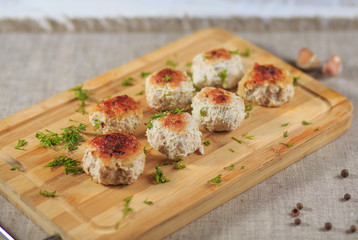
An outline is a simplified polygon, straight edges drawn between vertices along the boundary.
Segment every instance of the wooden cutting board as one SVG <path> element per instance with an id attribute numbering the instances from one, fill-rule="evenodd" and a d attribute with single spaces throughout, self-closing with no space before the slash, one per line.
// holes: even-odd
<path id="1" fill-rule="evenodd" d="M 89 124 L 88 115 L 82 115 L 76 112 L 79 103 L 71 91 L 64 92 L 0 121 L 0 189 L 2 194 L 50 234 L 59 233 L 63 239 L 155 239 L 162 238 L 230 199 L 288 166 L 343 134 L 349 128 L 352 117 L 352 105 L 349 100 L 293 67 L 267 52 L 231 33 L 218 29 L 206 29 L 174 42 L 153 52 L 84 83 L 84 88 L 90 90 L 93 94 L 86 104 L 87 110 L 99 100 L 107 96 L 126 94 L 140 101 L 145 108 L 144 121 L 148 121 L 153 112 L 146 104 L 145 95 L 135 95 L 144 89 L 144 80 L 141 76 L 141 72 L 153 72 L 165 67 L 168 59 L 172 60 L 180 70 L 191 70 L 186 65 L 198 53 L 214 48 L 224 47 L 228 49 L 244 51 L 248 47 L 251 53 L 249 57 L 241 57 L 246 71 L 254 62 L 276 64 L 288 69 L 295 76 L 300 76 L 295 95 L 291 102 L 279 108 L 266 108 L 255 105 L 249 116 L 236 131 L 220 133 L 203 132 L 202 141 L 210 139 L 210 146 L 205 146 L 205 156 L 193 154 L 184 159 L 185 169 L 179 170 L 170 165 L 162 167 L 164 174 L 171 181 L 164 184 L 154 184 L 151 179 L 156 163 L 166 162 L 166 157 L 149 147 L 144 172 L 134 184 L 129 186 L 104 186 L 92 182 L 87 174 L 66 175 L 62 168 L 51 169 L 43 167 L 62 152 L 43 148 L 35 137 L 35 132 L 47 129 L 57 132 L 62 128 L 73 124 L 69 119 Z M 124 199 L 133 194 L 133 199 L 129 206 L 134 210 L 123 221 L 120 228 L 115 228 L 123 213 Z M 143 145 L 146 144 L 145 129 L 144 123 L 137 131 L 136 135 Z M 24 151 L 14 149 L 18 139 L 25 139 L 29 142 Z M 78 160 L 82 159 L 85 146 L 83 143 L 80 148 L 69 155 Z M 42 190 L 57 191 L 57 198 L 47 198 L 38 193 Z M 126 87 L 121 86 L 122 79 L 133 76 L 135 85 Z M 222 183 L 218 186 L 207 181 L 222 173 Z M 92 127 L 88 127 L 85 139 L 90 139 L 96 135 Z M 10 168 L 17 165 L 23 166 L 24 171 L 11 171 Z M 252 141 L 242 137 L 244 133 L 255 136 Z M 243 140 L 242 145 L 233 140 L 232 136 Z M 144 204 L 144 199 L 155 202 L 150 206 Z M 283 146 L 279 142 L 292 143 L 292 147 Z M 231 164 L 235 166 L 234 170 L 223 169 Z M 302 124 L 303 120 L 313 123 L 307 126 Z M 283 138 L 283 131 L 288 131 L 288 138 Z M 289 121 L 287 128 L 281 126 Z"/>

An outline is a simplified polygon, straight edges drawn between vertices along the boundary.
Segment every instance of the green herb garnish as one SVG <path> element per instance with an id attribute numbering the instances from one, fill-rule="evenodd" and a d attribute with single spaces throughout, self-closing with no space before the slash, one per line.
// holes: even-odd
<path id="1" fill-rule="evenodd" d="M 124 205 L 122 218 L 120 220 L 117 224 L 116 229 L 119 229 L 122 222 L 127 215 L 133 211 L 133 209 L 129 207 L 129 203 L 130 203 L 133 197 L 133 196 L 134 195 L 130 196 L 124 199 Z"/>
<path id="2" fill-rule="evenodd" d="M 288 137 L 288 131 L 286 131 L 283 133 L 283 137 Z"/>
<path id="3" fill-rule="evenodd" d="M 21 168 L 19 166 L 15 166 L 10 169 L 13 171 Z"/>
<path id="4" fill-rule="evenodd" d="M 171 80 L 171 77 L 170 76 L 166 76 L 162 78 L 163 81 L 167 81 Z"/>
<path id="5" fill-rule="evenodd" d="M 300 78 L 300 76 L 297 76 L 293 77 L 293 84 L 292 82 L 293 86 L 297 86 L 298 85 L 298 81 Z"/>
<path id="6" fill-rule="evenodd" d="M 249 112 L 252 111 L 253 107 L 253 105 L 251 104 L 249 104 L 245 106 L 245 113 L 246 113 L 245 118 L 246 120 L 249 116 Z"/>
<path id="7" fill-rule="evenodd" d="M 85 109 L 86 108 L 81 107 L 77 109 L 76 112 L 83 114 L 83 115 L 87 113 Z"/>
<path id="8" fill-rule="evenodd" d="M 193 63 L 190 62 L 186 63 L 187 68 L 188 67 L 191 67 L 193 65 L 191 64 Z"/>
<path id="9" fill-rule="evenodd" d="M 248 48 L 246 48 L 244 52 L 240 53 L 240 55 L 246 57 L 250 56 L 250 49 Z"/>
<path id="10" fill-rule="evenodd" d="M 126 78 L 122 81 L 121 86 L 133 86 L 134 85 L 132 81 L 133 81 L 133 77 L 128 77 Z"/>
<path id="11" fill-rule="evenodd" d="M 229 165 L 231 166 L 224 167 L 224 169 L 233 170 L 235 166 L 234 165 L 234 164 Z"/>
<path id="12" fill-rule="evenodd" d="M 212 179 L 208 181 L 210 183 L 214 183 L 218 185 L 220 185 L 221 182 L 221 178 L 222 174 L 219 174 L 219 175 Z"/>
<path id="13" fill-rule="evenodd" d="M 35 137 L 39 139 L 41 144 L 43 147 L 47 147 L 52 148 L 53 146 L 60 145 L 62 141 L 61 137 L 58 134 L 51 131 L 47 129 L 45 129 L 45 131 L 46 133 L 41 132 L 37 132 L 35 136 Z"/>
<path id="14" fill-rule="evenodd" d="M 241 144 L 242 144 L 242 140 L 240 140 L 234 137 L 231 138 L 236 141 Z"/>
<path id="15" fill-rule="evenodd" d="M 17 145 L 16 147 L 15 145 L 15 149 L 21 150 L 25 150 L 23 146 L 24 146 L 29 143 L 25 140 L 23 139 L 21 139 L 23 140 L 19 139 Z"/>
<path id="16" fill-rule="evenodd" d="M 205 140 L 204 143 L 204 145 L 209 146 L 210 145 L 210 141 L 209 140 Z"/>
<path id="17" fill-rule="evenodd" d="M 179 159 L 181 160 L 178 160 L 176 165 L 173 167 L 176 169 L 181 169 L 186 168 L 186 165 L 185 165 L 181 163 L 183 160 L 184 159 Z"/>
<path id="18" fill-rule="evenodd" d="M 80 107 L 82 107 L 82 109 L 85 105 L 85 100 L 91 96 L 92 94 L 88 91 L 90 90 L 83 89 L 83 87 L 84 86 L 80 85 L 75 87 L 69 90 L 72 91 L 75 93 L 75 96 L 79 101 L 80 99 L 81 103 Z"/>
<path id="19" fill-rule="evenodd" d="M 236 152 L 234 150 L 230 148 L 229 151 L 234 152 Z"/>
<path id="20" fill-rule="evenodd" d="M 55 159 L 44 167 L 49 167 L 53 168 L 59 166 L 63 166 L 66 174 L 72 173 L 73 174 L 81 173 L 83 172 L 83 168 L 78 166 L 81 162 L 77 160 L 75 160 L 63 154 L 60 155 L 60 156 L 53 158 Z"/>
<path id="21" fill-rule="evenodd" d="M 55 197 L 56 191 L 52 192 L 50 192 L 46 190 L 40 190 L 40 194 L 46 197 L 53 197 L 51 198 Z"/>
<path id="22" fill-rule="evenodd" d="M 80 144 L 80 142 L 84 142 L 84 140 L 81 135 L 86 129 L 87 127 L 88 126 L 82 123 L 81 123 L 77 126 L 75 126 L 73 125 L 66 128 L 62 128 L 63 131 L 61 135 L 62 142 L 64 143 L 64 149 L 67 149 L 71 151 L 76 150 Z"/>
<path id="23" fill-rule="evenodd" d="M 94 120 L 95 126 L 94 124 L 94 129 L 97 130 L 101 127 L 104 122 L 97 119 Z"/>
<path id="24" fill-rule="evenodd" d="M 167 60 L 166 65 L 173 67 L 175 69 L 176 68 L 176 64 L 171 60 L 169 60 L 171 59 Z"/>
<path id="25" fill-rule="evenodd" d="M 204 78 L 204 82 L 207 82 L 207 76 L 205 74 Z"/>
<path id="26" fill-rule="evenodd" d="M 148 72 L 141 72 L 141 77 L 144 78 L 150 75 L 152 73 Z"/>
<path id="27" fill-rule="evenodd" d="M 150 144 L 148 143 L 144 146 L 143 151 L 145 155 L 147 152 L 146 147 Z"/>
<path id="28" fill-rule="evenodd" d="M 315 128 L 317 129 L 314 129 L 314 131 L 319 131 L 319 128 Z"/>
<path id="29" fill-rule="evenodd" d="M 154 203 L 151 201 L 145 200 L 142 202 L 148 205 L 152 205 Z"/>
<path id="30" fill-rule="evenodd" d="M 108 100 L 108 99 L 112 97 L 110 96 L 108 96 L 102 99 L 97 102 L 98 103 Z"/>
<path id="31" fill-rule="evenodd" d="M 204 107 L 200 109 L 200 114 L 201 116 L 205 116 L 206 115 L 205 108 L 206 107 Z"/>
<path id="32" fill-rule="evenodd" d="M 144 90 L 141 91 L 135 94 L 135 96 L 142 95 L 144 94 Z"/>
<path id="33" fill-rule="evenodd" d="M 68 149 L 71 151 L 75 150 L 79 144 L 79 143 L 84 141 L 84 140 L 81 135 L 86 129 L 87 125 L 81 123 L 77 126 L 72 125 L 66 128 L 62 128 L 63 132 L 60 135 L 51 131 L 47 129 L 44 130 L 48 133 L 37 132 L 35 136 L 39 139 L 42 146 L 51 148 L 57 145 L 61 145 L 64 144 L 64 149 Z"/>
<path id="34" fill-rule="evenodd" d="M 161 183 L 165 183 L 170 181 L 170 180 L 164 177 L 163 172 L 161 169 L 162 166 L 164 165 L 168 165 L 168 163 L 165 163 L 165 162 L 161 164 L 160 165 L 156 164 L 156 171 L 152 173 L 153 178 L 154 182 L 158 184 Z"/>
<path id="35" fill-rule="evenodd" d="M 242 164 L 241 169 L 244 169 L 245 167 L 245 165 L 243 165 Z"/>
<path id="36" fill-rule="evenodd" d="M 246 139 L 253 140 L 254 139 L 254 135 L 248 135 L 248 133 L 246 133 L 242 136 Z"/>
<path id="37" fill-rule="evenodd" d="M 237 54 L 238 55 L 239 54 L 239 50 L 237 49 L 235 50 L 229 50 L 227 51 L 231 54 Z"/>
<path id="38" fill-rule="evenodd" d="M 171 110 L 164 112 L 157 113 L 152 116 L 150 121 L 148 123 L 148 129 L 151 129 L 153 126 L 152 120 L 153 122 L 153 120 L 162 118 L 164 116 L 169 113 L 176 114 L 180 114 L 188 109 L 188 107 L 184 108 L 181 109 L 177 108 L 175 110 Z"/>
<path id="39" fill-rule="evenodd" d="M 303 121 L 302 122 L 303 125 L 308 125 L 313 124 L 311 122 Z"/>
<path id="40" fill-rule="evenodd" d="M 294 145 L 290 144 L 281 142 L 280 144 L 284 145 L 288 147 L 292 147 Z"/>
<path id="41" fill-rule="evenodd" d="M 220 77 L 220 79 L 224 82 L 227 76 L 227 71 L 228 70 L 224 69 L 222 71 L 218 73 L 218 77 Z"/>
<path id="42" fill-rule="evenodd" d="M 289 125 L 289 122 L 283 124 L 280 126 L 285 127 Z"/>

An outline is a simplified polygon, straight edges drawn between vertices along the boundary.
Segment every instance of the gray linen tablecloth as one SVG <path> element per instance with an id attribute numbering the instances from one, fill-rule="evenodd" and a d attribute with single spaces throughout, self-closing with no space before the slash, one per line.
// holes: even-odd
<path id="1" fill-rule="evenodd" d="M 358 225 L 358 137 L 358 128 L 357 112 L 354 112 L 352 126 L 343 136 L 268 179 L 194 221 L 166 238 L 167 239 L 319 239 L 358 239 L 358 232 L 350 235 L 346 232 L 352 224 Z M 3 118 L 94 77 L 188 34 L 189 33 L 146 33 L 60 34 L 2 33 L 0 39 L 0 118 Z M 292 61 L 301 47 L 306 46 L 315 51 L 323 60 L 336 53 L 343 57 L 343 70 L 341 74 L 333 78 L 319 77 L 321 82 L 349 98 L 355 107 L 358 107 L 358 31 L 350 31 L 298 32 L 277 32 L 273 33 L 263 32 L 236 32 L 241 36 L 285 60 Z M 0 225 L 6 228 L 16 239 L 41 239 L 48 235 L 0 195 Z M 301 214 L 302 224 L 297 227 L 292 225 L 293 221 L 290 213 L 297 202 L 302 202 L 305 207 Z M 346 180 L 339 177 L 340 171 L 344 168 L 350 169 L 351 174 Z M 322 231 L 322 227 L 327 220 L 333 223 L 333 229 L 329 232 Z M 353 197 L 348 203 L 341 200 L 345 193 L 350 193 Z"/>

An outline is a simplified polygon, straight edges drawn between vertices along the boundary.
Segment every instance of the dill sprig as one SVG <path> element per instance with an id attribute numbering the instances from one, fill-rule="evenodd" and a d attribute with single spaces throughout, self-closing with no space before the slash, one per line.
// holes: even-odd
<path id="1" fill-rule="evenodd" d="M 45 167 L 49 167 L 54 168 L 54 167 L 63 166 L 66 174 L 73 173 L 71 174 L 81 173 L 83 172 L 83 168 L 78 166 L 81 162 L 77 160 L 75 160 L 63 154 L 62 154 L 59 156 L 54 158 L 54 160 L 46 165 Z"/>
<path id="2" fill-rule="evenodd" d="M 229 50 L 227 51 L 231 54 L 237 54 L 238 55 L 239 54 L 239 50 L 237 49 L 235 50 Z"/>
<path id="3" fill-rule="evenodd" d="M 303 125 L 308 125 L 313 124 L 311 122 L 303 121 L 302 122 Z"/>
<path id="4" fill-rule="evenodd" d="M 242 144 L 242 140 L 240 140 L 234 137 L 231 137 L 231 138 L 241 144 Z"/>
<path id="5" fill-rule="evenodd" d="M 245 112 L 246 116 L 245 114 L 245 118 L 246 120 L 249 116 L 249 112 L 252 111 L 253 107 L 253 105 L 251 104 L 249 104 L 245 106 Z"/>
<path id="6" fill-rule="evenodd" d="M 219 72 L 217 76 L 224 82 L 227 76 L 227 71 L 228 70 L 224 69 L 220 72 Z"/>
<path id="7" fill-rule="evenodd" d="M 135 96 L 143 95 L 144 94 L 144 90 L 141 91 L 135 94 Z"/>
<path id="8" fill-rule="evenodd" d="M 141 72 L 141 77 L 144 78 L 150 75 L 152 73 L 148 72 Z"/>
<path id="9" fill-rule="evenodd" d="M 130 86 L 134 85 L 132 81 L 133 81 L 133 77 L 129 77 L 127 78 L 126 78 L 122 81 L 121 86 Z"/>
<path id="10" fill-rule="evenodd" d="M 50 192 L 46 190 L 40 190 L 40 194 L 46 197 L 52 197 L 52 198 L 56 196 L 55 193 L 56 195 L 56 191 L 52 192 Z"/>
<path id="11" fill-rule="evenodd" d="M 153 203 L 153 202 L 146 199 L 147 200 L 145 200 L 142 202 L 148 205 L 152 205 Z"/>
<path id="12" fill-rule="evenodd" d="M 206 114 L 206 108 L 204 107 L 200 109 L 200 114 L 201 116 L 205 116 Z"/>
<path id="13" fill-rule="evenodd" d="M 210 141 L 209 140 L 205 140 L 204 143 L 205 146 L 209 146 L 210 145 Z"/>
<path id="14" fill-rule="evenodd" d="M 45 130 L 46 133 L 41 132 L 37 132 L 35 136 L 39 139 L 42 146 L 45 147 L 53 148 L 55 146 L 64 144 L 64 149 L 67 149 L 71 151 L 75 150 L 80 143 L 84 141 L 84 140 L 81 135 L 86 129 L 87 125 L 81 123 L 77 126 L 72 125 L 66 128 L 62 128 L 63 132 L 59 135 L 59 134 L 46 129 Z"/>
<path id="15" fill-rule="evenodd" d="M 280 126 L 285 127 L 289 125 L 289 122 L 283 124 Z"/>
<path id="16" fill-rule="evenodd" d="M 254 135 L 248 135 L 248 133 L 244 133 L 243 137 L 246 139 L 253 140 L 254 139 Z"/>
<path id="17" fill-rule="evenodd" d="M 293 83 L 292 81 L 293 86 L 297 86 L 298 85 L 298 81 L 300 78 L 300 76 L 294 76 L 293 79 Z"/>
<path id="18" fill-rule="evenodd" d="M 288 137 L 288 131 L 286 131 L 283 133 L 283 137 L 286 137 L 284 138 Z"/>
<path id="19" fill-rule="evenodd" d="M 292 147 L 294 145 L 282 142 L 279 143 L 282 145 L 284 145 L 288 147 Z"/>
<path id="20" fill-rule="evenodd" d="M 173 167 L 176 169 L 181 169 L 186 168 L 186 165 L 185 165 L 181 163 L 183 160 L 184 159 L 179 159 L 181 160 L 178 160 L 176 165 Z"/>
<path id="21" fill-rule="evenodd" d="M 173 60 L 168 59 L 166 63 L 166 65 L 173 67 L 175 70 L 176 66 L 176 65 L 173 61 Z"/>
<path id="22" fill-rule="evenodd" d="M 69 150 L 72 151 L 78 148 L 77 146 L 79 146 L 80 142 L 84 142 L 84 140 L 81 135 L 86 129 L 87 125 L 81 123 L 77 126 L 75 126 L 73 125 L 62 129 L 63 131 L 62 135 L 61 133 L 61 138 L 64 143 L 65 143 L 64 148 Z"/>
<path id="23" fill-rule="evenodd" d="M 224 167 L 224 169 L 231 170 L 233 170 L 235 166 L 234 165 L 234 164 L 229 165 L 231 166 Z"/>
<path id="24" fill-rule="evenodd" d="M 159 165 L 157 163 L 155 168 L 156 170 L 156 171 L 152 173 L 153 178 L 154 182 L 158 184 L 161 183 L 165 183 L 171 181 L 165 177 L 164 178 L 163 170 L 162 172 L 161 168 L 163 165 L 167 165 L 169 164 L 165 162 Z"/>
<path id="25" fill-rule="evenodd" d="M 130 196 L 124 199 L 124 205 L 122 218 L 121 218 L 116 227 L 116 229 L 119 229 L 122 222 L 127 215 L 133 211 L 133 210 L 130 206 L 129 208 L 129 203 L 130 203 L 133 197 L 133 196 L 134 195 Z"/>
<path id="26" fill-rule="evenodd" d="M 78 85 L 80 86 L 77 86 L 71 89 L 69 89 L 75 93 L 75 97 L 79 100 L 81 101 L 81 105 L 79 106 L 84 107 L 85 103 L 85 100 L 91 96 L 92 94 L 88 91 L 90 90 L 85 89 L 84 90 L 82 85 Z"/>
<path id="27" fill-rule="evenodd" d="M 250 49 L 248 48 L 246 48 L 245 51 L 240 53 L 240 55 L 246 57 L 250 56 Z"/>
<path id="28" fill-rule="evenodd" d="M 20 169 L 20 166 L 15 166 L 11 168 L 12 171 Z"/>
<path id="29" fill-rule="evenodd" d="M 19 139 L 17 145 L 16 147 L 15 145 L 15 149 L 21 150 L 25 150 L 26 149 L 22 146 L 24 146 L 29 143 L 24 139 Z"/>
<path id="30" fill-rule="evenodd" d="M 177 108 L 174 110 L 170 110 L 165 112 L 155 113 L 154 116 L 152 116 L 150 121 L 148 123 L 148 129 L 151 129 L 153 126 L 152 120 L 153 122 L 153 120 L 162 118 L 164 116 L 169 113 L 178 114 L 180 114 L 188 109 L 188 107 L 184 108 L 181 109 Z"/>
<path id="31" fill-rule="evenodd" d="M 211 183 L 215 183 L 216 185 L 220 185 L 221 181 L 221 178 L 222 174 L 220 174 L 214 178 L 209 180 L 208 182 Z"/>
<path id="32" fill-rule="evenodd" d="M 98 119 L 95 119 L 94 121 L 95 125 L 94 123 L 94 129 L 97 130 L 102 126 L 103 123 L 104 122 Z"/>

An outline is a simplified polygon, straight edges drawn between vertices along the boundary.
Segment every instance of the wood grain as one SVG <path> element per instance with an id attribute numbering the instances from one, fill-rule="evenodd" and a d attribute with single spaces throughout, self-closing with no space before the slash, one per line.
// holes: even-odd
<path id="1" fill-rule="evenodd" d="M 177 69 L 190 70 L 185 65 L 198 53 L 212 48 L 221 47 L 244 50 L 247 46 L 251 53 L 250 58 L 243 58 L 245 70 L 255 62 L 277 64 L 290 70 L 293 76 L 301 76 L 295 96 L 291 102 L 279 108 L 266 108 L 255 106 L 250 116 L 237 130 L 227 133 L 203 132 L 203 139 L 210 139 L 211 145 L 205 148 L 205 156 L 194 154 L 184 159 L 187 169 L 177 170 L 170 165 L 163 167 L 165 176 L 172 180 L 167 184 L 155 185 L 150 181 L 155 164 L 166 160 L 164 156 L 150 148 L 147 157 L 147 163 L 143 174 L 136 183 L 130 186 L 105 187 L 91 182 L 89 177 L 84 174 L 78 175 L 65 175 L 62 168 L 50 169 L 42 167 L 62 152 L 43 149 L 34 135 L 38 131 L 46 128 L 54 131 L 72 124 L 69 118 L 88 123 L 88 116 L 79 114 L 74 111 L 78 106 L 72 92 L 67 91 L 42 102 L 0 121 L 0 190 L 8 199 L 28 215 L 48 233 L 60 233 L 64 239 L 99 239 L 160 238 L 165 236 L 298 160 L 344 133 L 350 125 L 352 113 L 352 105 L 345 97 L 326 87 L 317 81 L 268 53 L 232 34 L 219 29 L 206 29 L 184 38 L 84 83 L 84 88 L 89 89 L 94 93 L 87 105 L 89 109 L 96 101 L 109 95 L 127 94 L 142 102 L 145 108 L 145 121 L 149 120 L 152 112 L 148 107 L 143 96 L 134 96 L 144 88 L 144 81 L 139 74 L 144 71 L 152 72 L 164 67 L 168 58 L 178 63 Z M 133 200 L 130 205 L 135 211 L 126 217 L 118 231 L 114 228 L 122 216 L 123 199 L 134 194 Z M 243 144 L 239 144 L 231 139 L 232 135 L 239 138 L 246 132 L 255 136 L 255 140 L 245 140 Z M 39 195 L 39 189 L 56 190 L 59 197 L 49 199 Z M 14 150 L 17 139 L 26 139 L 29 143 L 25 151 Z M 134 76 L 136 85 L 130 87 L 121 87 L 121 80 L 129 76 Z M 145 132 L 146 126 L 142 125 L 136 134 L 142 145 L 146 143 Z M 222 173 L 222 182 L 220 186 L 211 185 L 206 181 Z M 78 150 L 71 154 L 72 158 L 81 159 L 85 147 L 81 146 Z M 10 171 L 11 166 L 22 164 L 25 171 Z M 90 139 L 95 132 L 90 127 L 85 139 Z M 142 203 L 147 198 L 155 203 L 151 207 Z M 232 164 L 236 166 L 232 172 L 222 168 Z M 283 141 L 292 144 L 291 148 L 278 144 Z M 289 131 L 289 138 L 282 139 L 283 131 Z M 313 123 L 307 126 L 301 125 L 302 119 Z M 290 122 L 289 126 L 282 128 L 281 123 Z M 228 151 L 231 147 L 235 152 Z"/>

